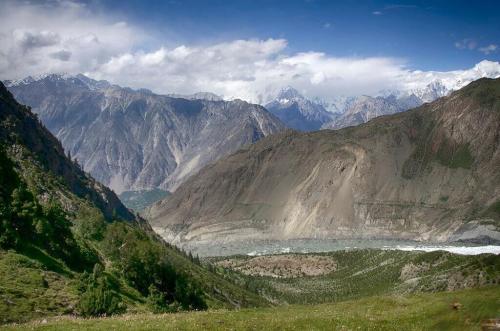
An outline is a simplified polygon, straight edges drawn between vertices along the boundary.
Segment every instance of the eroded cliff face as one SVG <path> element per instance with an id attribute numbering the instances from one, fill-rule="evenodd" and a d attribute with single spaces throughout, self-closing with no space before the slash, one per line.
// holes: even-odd
<path id="1" fill-rule="evenodd" d="M 47 127 L 61 142 L 64 147 L 92 176 L 118 193 L 128 190 L 146 190 L 158 188 L 173 191 L 181 183 L 205 165 L 235 151 L 241 147 L 284 129 L 284 124 L 262 107 L 239 100 L 234 101 L 187 99 L 158 95 L 146 90 L 134 90 L 113 85 L 103 81 L 98 82 L 81 75 L 73 76 L 50 75 L 42 78 L 8 83 L 9 89 L 20 102 L 29 105 Z"/>
<path id="2" fill-rule="evenodd" d="M 203 169 L 179 188 L 173 195 L 150 208 L 147 213 L 154 228 L 168 240 L 176 242 L 217 242 L 258 239 L 327 238 L 393 238 L 438 241 L 469 239 L 475 230 L 475 238 L 487 235 L 489 239 L 499 240 L 500 199 L 500 80 L 482 79 L 449 96 L 407 112 L 375 119 L 361 126 L 334 131 L 327 130 L 311 133 L 284 132 L 267 138 Z"/>

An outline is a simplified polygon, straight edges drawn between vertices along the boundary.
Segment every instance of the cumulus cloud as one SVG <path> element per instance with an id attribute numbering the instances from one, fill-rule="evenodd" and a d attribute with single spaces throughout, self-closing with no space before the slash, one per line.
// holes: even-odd
<path id="1" fill-rule="evenodd" d="M 284 54 L 287 44 L 285 39 L 269 39 L 265 40 L 238 40 L 206 46 L 181 46 L 174 48 L 163 47 L 151 52 L 124 53 L 113 57 L 93 71 L 87 73 L 91 76 L 100 79 L 107 79 L 126 85 L 132 82 L 133 87 L 144 87 L 157 91 L 165 92 L 190 93 L 197 91 L 210 91 L 231 98 L 239 98 L 256 102 L 264 102 L 285 85 L 292 85 L 308 94 L 319 96 L 359 93 L 374 93 L 382 88 L 392 88 L 397 84 L 397 78 L 405 72 L 403 63 L 397 59 L 385 58 L 335 58 L 319 52 L 308 52 L 289 55 Z"/>
<path id="2" fill-rule="evenodd" d="M 84 5 L 68 1 L 59 1 L 46 4 L 15 3 L 7 2 L 0 4 L 0 79 L 15 79 L 33 75 L 53 72 L 82 73 L 96 79 L 106 79 L 113 83 L 136 88 L 147 88 L 158 93 L 171 93 L 188 94 L 200 91 L 210 91 L 229 99 L 238 98 L 263 104 L 276 94 L 278 90 L 287 85 L 291 85 L 310 97 L 328 98 L 341 95 L 375 94 L 382 89 L 421 88 L 437 77 L 447 82 L 458 75 L 466 80 L 468 76 L 462 71 L 444 73 L 415 71 L 408 69 L 405 62 L 400 59 L 387 57 L 337 57 L 315 51 L 289 54 L 286 39 L 261 39 L 238 40 L 200 45 L 186 45 L 170 46 L 163 40 L 153 39 L 141 29 L 126 22 L 94 13 Z M 484 62 L 479 70 L 498 70 L 498 62 Z"/>
<path id="3" fill-rule="evenodd" d="M 70 1 L 26 2 L 5 1 L 0 3 L 0 43 L 2 47 L 0 54 L 0 78 L 19 78 L 27 75 L 55 71 L 76 72 L 84 70 L 93 70 L 114 55 L 129 51 L 147 36 L 138 28 L 129 26 L 124 22 L 100 15 L 90 10 L 83 4 Z"/>

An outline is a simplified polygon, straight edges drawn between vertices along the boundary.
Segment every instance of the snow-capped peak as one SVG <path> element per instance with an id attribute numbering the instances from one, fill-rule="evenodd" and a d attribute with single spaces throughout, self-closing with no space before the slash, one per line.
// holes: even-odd
<path id="1" fill-rule="evenodd" d="M 283 104 L 289 103 L 290 102 L 299 100 L 303 100 L 304 98 L 296 89 L 290 86 L 281 89 L 276 98 L 277 101 Z"/>
<path id="2" fill-rule="evenodd" d="M 21 79 L 13 80 L 9 80 L 5 81 L 6 87 L 13 87 L 27 85 L 37 82 L 43 81 L 58 82 L 63 82 L 68 81 L 74 83 L 82 84 L 93 90 L 109 87 L 111 84 L 108 82 L 103 80 L 99 81 L 90 78 L 82 74 L 73 75 L 66 73 L 50 73 L 48 74 L 44 74 L 33 76 L 29 76 L 25 78 Z"/>
<path id="3" fill-rule="evenodd" d="M 60 80 L 67 79 L 75 76 L 72 76 L 66 73 L 54 74 L 55 73 L 50 73 L 48 74 L 43 74 L 31 76 L 26 77 L 21 79 L 13 80 L 6 81 L 6 85 L 9 87 L 17 86 L 26 85 L 39 81 L 46 79 L 55 80 Z"/>

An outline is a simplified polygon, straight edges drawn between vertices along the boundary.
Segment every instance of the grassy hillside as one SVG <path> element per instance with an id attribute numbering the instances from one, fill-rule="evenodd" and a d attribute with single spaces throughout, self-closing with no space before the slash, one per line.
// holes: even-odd
<path id="1" fill-rule="evenodd" d="M 458 330 L 480 330 L 487 319 L 500 318 L 500 286 L 488 288 L 408 296 L 385 296 L 353 300 L 332 304 L 311 305 L 307 306 L 296 305 L 271 308 L 244 309 L 237 311 L 220 310 L 204 312 L 194 312 L 158 315 L 143 314 L 118 317 L 86 320 L 70 318 L 62 318 L 16 326 L 8 326 L 5 330 L 210 330 L 395 330 Z"/>
<path id="2" fill-rule="evenodd" d="M 238 279 L 240 284 L 246 288 L 258 291 L 273 302 L 301 304 L 332 302 L 377 295 L 402 294 L 456 290 L 473 287 L 500 285 L 500 255 L 484 254 L 476 256 L 457 255 L 441 251 L 429 253 L 386 250 L 366 249 L 364 250 L 342 251 L 312 254 L 287 254 L 291 259 L 300 260 L 323 257 L 329 261 L 315 261 L 316 270 L 303 270 L 304 262 L 296 264 L 288 261 L 280 267 L 276 262 L 268 263 L 260 257 L 239 256 L 227 258 L 211 258 L 219 273 L 233 279 Z M 317 276 L 306 276 L 298 274 L 316 271 Z M 320 263 L 322 263 L 326 272 L 321 272 Z"/>

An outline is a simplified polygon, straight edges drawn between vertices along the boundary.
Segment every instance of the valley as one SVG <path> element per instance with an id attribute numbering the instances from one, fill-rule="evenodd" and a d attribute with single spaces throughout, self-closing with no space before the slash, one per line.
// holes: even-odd
<path id="1" fill-rule="evenodd" d="M 163 322 L 175 329 L 261 328 L 300 329 L 306 325 L 323 329 L 327 325 L 390 328 L 396 320 L 412 329 L 476 329 L 496 317 L 499 310 L 500 256 L 498 221 L 498 171 L 499 80 L 481 79 L 445 98 L 404 113 L 378 118 L 354 128 L 303 133 L 287 130 L 266 137 L 202 168 L 171 193 L 160 189 L 124 191 L 120 197 L 134 211 L 127 209 L 113 192 L 84 172 L 78 161 L 69 155 L 29 108 L 22 105 L 0 84 L 0 134 L 4 141 L 0 149 L 3 217 L 0 229 L 1 322 L 9 329 L 87 329 L 107 327 L 125 329 L 158 329 Z M 491 129 L 478 136 L 475 130 L 486 119 Z M 123 315 L 102 320 L 80 318 Z"/>
<path id="2" fill-rule="evenodd" d="M 500 3 L 488 0 L 468 1 L 292 0 L 174 0 L 170 1 L 5 0 L 0 3 L 0 331 L 110 330 L 195 330 L 476 331 L 500 331 L 500 28 Z"/>

